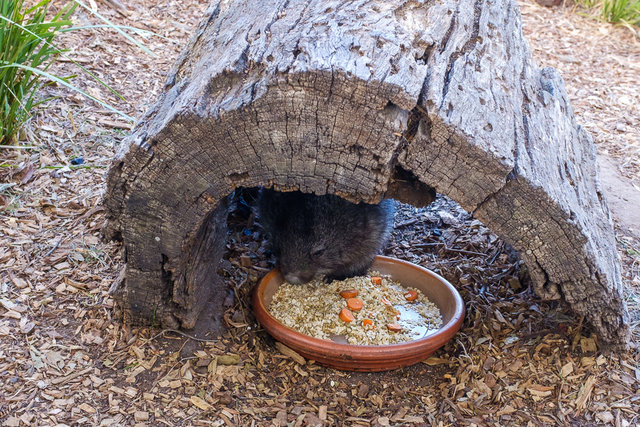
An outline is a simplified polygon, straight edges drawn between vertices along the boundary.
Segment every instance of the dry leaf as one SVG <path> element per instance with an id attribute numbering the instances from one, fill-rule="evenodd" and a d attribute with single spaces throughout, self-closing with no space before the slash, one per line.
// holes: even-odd
<path id="1" fill-rule="evenodd" d="M 582 352 L 585 353 L 592 353 L 597 351 L 597 346 L 594 339 L 585 337 L 580 338 L 580 344 Z"/>
<path id="2" fill-rule="evenodd" d="M 20 184 L 23 185 L 30 181 L 33 177 L 34 173 L 37 169 L 34 164 L 30 162 L 26 162 L 19 171 L 17 175 L 17 176 L 20 180 Z"/>
<path id="3" fill-rule="evenodd" d="M 496 415 L 499 416 L 507 414 L 511 414 L 515 412 L 517 410 L 510 405 L 508 404 L 501 409 L 497 411 Z"/>
<path id="4" fill-rule="evenodd" d="M 574 402 L 577 410 L 579 413 L 583 409 L 590 396 L 594 386 L 596 380 L 595 376 L 591 375 L 587 379 L 584 384 L 581 388 Z"/>
<path id="5" fill-rule="evenodd" d="M 26 318 L 22 318 L 20 321 L 19 325 L 21 333 L 26 334 L 28 334 L 32 332 L 35 327 L 35 323 L 31 321 L 30 321 Z"/>
<path id="6" fill-rule="evenodd" d="M 326 421 L 327 419 L 327 411 L 328 407 L 325 405 L 320 405 L 318 409 L 318 418 L 323 421 Z"/>
<path id="7" fill-rule="evenodd" d="M 6 311 L 3 315 L 3 317 L 15 319 L 20 320 L 22 315 L 20 313 L 13 310 L 8 310 L 10 311 Z"/>
<path id="8" fill-rule="evenodd" d="M 240 361 L 241 360 L 239 355 L 235 354 L 225 354 L 227 355 L 223 355 L 217 356 L 217 363 L 220 365 L 237 365 Z"/>
<path id="9" fill-rule="evenodd" d="M 148 421 L 149 419 L 149 413 L 146 411 L 135 411 L 134 414 L 134 420 L 137 422 L 141 422 Z"/>
<path id="10" fill-rule="evenodd" d="M 447 364 L 451 363 L 451 359 L 445 359 L 432 356 L 427 359 L 421 362 L 423 363 L 432 366 L 443 364 Z"/>
<path id="11" fill-rule="evenodd" d="M 78 405 L 78 408 L 85 412 L 92 414 L 96 413 L 96 409 L 86 403 L 81 403 L 83 404 Z"/>
<path id="12" fill-rule="evenodd" d="M 553 393 L 549 390 L 545 391 L 535 390 L 537 389 L 528 388 L 529 393 L 533 396 L 540 398 L 546 397 L 551 395 Z"/>
<path id="13" fill-rule="evenodd" d="M 211 405 L 201 398 L 197 396 L 191 396 L 190 398 L 190 402 L 195 406 L 203 410 L 209 410 L 213 407 Z"/>
<path id="14" fill-rule="evenodd" d="M 409 416 L 405 416 L 401 421 L 408 423 L 420 424 L 425 423 L 425 419 L 423 417 L 419 416 L 407 415 Z"/>
<path id="15" fill-rule="evenodd" d="M 568 376 L 574 371 L 573 364 L 572 362 L 569 362 L 562 366 L 560 374 L 561 374 L 561 376 L 566 378 Z"/>
<path id="16" fill-rule="evenodd" d="M 278 350 L 284 355 L 289 357 L 295 361 L 300 364 L 305 364 L 306 360 L 298 353 L 283 344 L 279 342 L 276 342 L 275 345 Z"/>
<path id="17" fill-rule="evenodd" d="M 613 414 L 609 411 L 604 411 L 596 414 L 596 418 L 598 418 L 602 423 L 607 424 L 612 424 L 615 418 Z"/>

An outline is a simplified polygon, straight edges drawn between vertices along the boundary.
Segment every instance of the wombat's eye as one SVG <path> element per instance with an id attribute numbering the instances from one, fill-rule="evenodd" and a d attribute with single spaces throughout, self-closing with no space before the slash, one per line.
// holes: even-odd
<path id="1" fill-rule="evenodd" d="M 325 247 L 317 247 L 312 250 L 311 255 L 314 257 L 318 257 L 323 255 L 326 249 Z"/>

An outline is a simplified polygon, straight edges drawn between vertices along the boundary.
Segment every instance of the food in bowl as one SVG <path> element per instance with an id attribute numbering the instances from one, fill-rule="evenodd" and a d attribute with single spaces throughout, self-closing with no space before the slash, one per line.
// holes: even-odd
<path id="1" fill-rule="evenodd" d="M 428 299 L 419 289 L 403 287 L 400 283 L 393 281 L 390 276 L 372 272 L 365 276 L 359 276 L 329 283 L 314 281 L 304 284 L 281 283 L 274 295 L 268 310 L 274 318 L 284 325 L 299 332 L 312 337 L 357 345 L 382 345 L 409 342 L 426 336 L 438 330 L 442 325 L 442 318 L 438 307 Z"/>

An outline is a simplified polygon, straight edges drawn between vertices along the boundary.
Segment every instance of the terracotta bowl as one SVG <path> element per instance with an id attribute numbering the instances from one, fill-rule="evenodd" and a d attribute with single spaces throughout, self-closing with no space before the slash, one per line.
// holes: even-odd
<path id="1" fill-rule="evenodd" d="M 412 365 L 426 359 L 455 335 L 460 328 L 464 318 L 464 304 L 457 290 L 442 277 L 424 268 L 408 262 L 378 255 L 371 269 L 387 274 L 403 285 L 418 288 L 433 302 L 439 307 L 443 320 L 443 326 L 436 332 L 419 339 L 405 343 L 375 346 L 343 344 L 311 337 L 284 326 L 271 316 L 267 309 L 276 290 L 284 280 L 278 269 L 271 270 L 259 283 L 253 295 L 254 312 L 259 322 L 274 338 L 307 358 L 326 366 L 338 369 L 358 371 L 384 371 Z"/>

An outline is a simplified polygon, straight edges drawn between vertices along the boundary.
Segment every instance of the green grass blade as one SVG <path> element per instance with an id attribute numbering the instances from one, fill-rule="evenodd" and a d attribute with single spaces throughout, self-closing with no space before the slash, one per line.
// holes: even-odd
<path id="1" fill-rule="evenodd" d="M 13 63 L 0 66 L 0 69 L 11 67 L 16 67 L 21 69 L 30 71 L 33 73 L 37 74 L 77 92 L 90 99 L 111 111 L 121 116 L 127 120 L 134 122 L 134 118 L 109 105 L 109 104 L 93 96 L 70 84 L 63 79 L 51 74 L 38 69 L 20 64 Z"/>
<path id="2" fill-rule="evenodd" d="M 45 60 L 54 53 L 58 54 L 71 62 L 83 70 L 87 74 L 100 84 L 110 91 L 120 99 L 126 102 L 126 99 L 113 88 L 72 58 L 65 54 L 66 51 L 59 48 L 55 45 L 34 33 L 25 27 L 2 16 L 0 18 L 22 29 L 26 32 L 44 43 L 43 47 L 41 49 L 42 53 L 39 52 L 36 56 L 35 54 L 31 63 L 32 66 L 38 66 Z M 54 50 L 42 50 L 47 46 Z M 12 63 L 19 63 L 24 61 L 13 60 Z M 67 22 L 71 25 L 71 21 L 63 21 Z"/>
<path id="3" fill-rule="evenodd" d="M 154 36 L 163 39 L 172 43 L 178 43 L 176 40 L 151 31 L 135 27 L 123 25 L 117 25 L 113 24 L 109 25 L 105 24 L 101 25 L 90 25 L 74 27 L 71 27 L 60 30 L 60 32 L 68 32 L 87 29 L 112 28 L 111 29 L 119 28 L 125 30 L 130 30 L 142 37 L 148 38 L 150 36 Z"/>
<path id="4" fill-rule="evenodd" d="M 146 53 L 153 57 L 157 56 L 151 51 L 139 42 L 120 29 L 115 26 L 107 19 L 97 12 L 93 10 L 81 1 L 79 0 L 73 0 L 73 1 L 105 23 L 106 24 L 111 26 L 116 31 L 121 34 L 125 38 L 133 43 Z"/>

